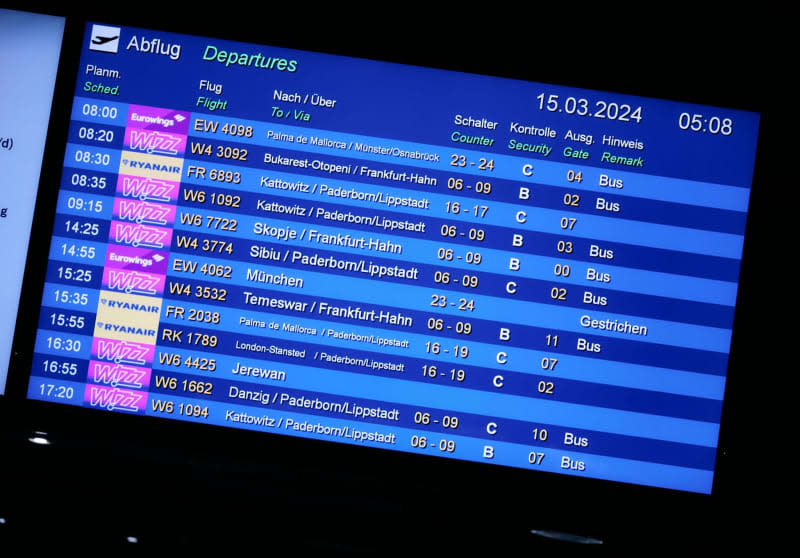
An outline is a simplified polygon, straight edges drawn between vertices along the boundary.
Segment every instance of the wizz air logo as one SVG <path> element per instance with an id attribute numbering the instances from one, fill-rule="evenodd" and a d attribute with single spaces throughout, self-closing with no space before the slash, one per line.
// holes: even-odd
<path id="1" fill-rule="evenodd" d="M 117 364 L 146 365 L 147 363 L 146 357 L 149 350 L 148 346 L 124 341 L 108 340 L 98 339 L 96 356 L 98 360 L 113 362 Z"/>
<path id="2" fill-rule="evenodd" d="M 127 244 L 136 247 L 144 247 L 161 249 L 165 247 L 166 238 L 170 231 L 166 229 L 157 228 L 144 225 L 139 225 L 115 223 L 114 230 L 114 239 L 116 243 Z"/>
<path id="3" fill-rule="evenodd" d="M 113 387 L 133 388 L 139 389 L 144 387 L 144 381 L 148 371 L 143 369 L 122 365 L 108 364 L 96 362 L 91 365 L 90 376 L 93 382 L 109 385 Z"/>
<path id="4" fill-rule="evenodd" d="M 135 412 L 145 408 L 145 401 L 146 393 L 131 391 L 123 389 L 89 385 L 88 388 L 88 401 L 91 406 L 96 407 L 100 407 L 110 411 L 117 410 Z"/>
<path id="5" fill-rule="evenodd" d="M 127 271 L 108 269 L 108 283 L 107 288 L 110 290 L 124 292 L 128 294 L 143 294 L 152 295 L 157 294 L 158 277 L 133 271 Z"/>
<path id="6" fill-rule="evenodd" d="M 146 202 L 142 202 L 119 200 L 119 219 L 143 224 L 164 225 L 168 224 L 167 218 L 170 212 L 170 208 L 159 205 Z"/>
<path id="7" fill-rule="evenodd" d="M 137 198 L 143 201 L 170 202 L 177 188 L 177 184 L 146 178 L 140 178 L 122 177 L 122 189 L 121 193 L 124 197 Z"/>
<path id="8" fill-rule="evenodd" d="M 151 154 L 175 155 L 179 153 L 177 146 L 181 143 L 181 138 L 173 135 L 155 131 L 139 131 L 132 129 L 129 137 L 130 141 L 129 148 L 133 150 L 145 152 Z"/>

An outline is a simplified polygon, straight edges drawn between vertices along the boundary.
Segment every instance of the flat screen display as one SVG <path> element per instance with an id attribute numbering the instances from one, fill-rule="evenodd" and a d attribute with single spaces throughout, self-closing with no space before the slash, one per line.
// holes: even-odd
<path id="1" fill-rule="evenodd" d="M 484 463 L 703 493 L 711 492 L 759 120 L 756 113 L 146 30 L 89 22 L 83 42 L 28 391 L 31 399 Z"/>

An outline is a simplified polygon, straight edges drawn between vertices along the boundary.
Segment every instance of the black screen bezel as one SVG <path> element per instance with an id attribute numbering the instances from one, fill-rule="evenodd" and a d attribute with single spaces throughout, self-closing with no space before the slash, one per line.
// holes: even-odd
<path id="1" fill-rule="evenodd" d="M 752 340 L 763 334 L 753 325 L 766 311 L 753 301 L 763 285 L 758 267 L 769 258 L 760 189 L 768 174 L 764 153 L 771 140 L 772 115 L 765 92 L 753 83 L 753 73 L 738 76 L 738 50 L 711 37 L 674 46 L 669 53 L 660 52 L 660 37 L 639 36 L 634 42 L 644 47 L 637 53 L 630 53 L 630 65 L 641 69 L 636 72 L 600 66 L 577 45 L 563 47 L 568 63 L 551 60 L 534 67 L 525 64 L 526 40 L 505 36 L 500 29 L 482 30 L 482 44 L 454 45 L 436 32 L 455 33 L 459 26 L 442 18 L 424 23 L 401 20 L 387 33 L 361 30 L 344 15 L 316 17 L 317 34 L 301 35 L 289 24 L 265 37 L 258 22 L 243 22 L 240 16 L 186 17 L 177 10 L 157 19 L 145 10 L 128 13 L 118 7 L 57 13 L 68 17 L 23 288 L 6 394 L 0 401 L 1 430 L 11 439 L 36 431 L 46 432 L 56 441 L 80 441 L 88 446 L 82 460 L 103 462 L 109 447 L 119 456 L 143 455 L 157 469 L 163 459 L 236 470 L 243 462 L 284 479 L 281 471 L 302 471 L 302 478 L 293 479 L 298 486 L 328 486 L 369 478 L 367 485 L 392 484 L 381 502 L 405 510 L 415 509 L 414 491 L 438 495 L 440 502 L 430 507 L 444 514 L 505 518 L 507 525 L 552 528 L 614 540 L 631 535 L 629 525 L 637 525 L 640 533 L 662 534 L 677 527 L 695 533 L 701 520 L 713 517 L 721 525 L 733 520 L 731 507 L 743 491 L 755 490 L 747 483 L 743 458 L 748 438 L 756 429 L 744 402 L 754 401 L 747 389 L 747 374 L 758 362 Z M 88 20 L 448 69 L 756 111 L 763 114 L 750 208 L 714 484 L 711 496 L 634 485 L 365 448 L 146 417 L 129 417 L 25 399 L 38 313 L 75 82 L 84 22 Z M 340 490 L 357 501 L 374 502 L 370 488 Z M 599 42 L 603 33 L 582 31 L 574 33 Z M 614 519 L 603 511 L 613 501 Z M 663 522 L 643 521 L 642 512 Z M 542 41 L 556 43 L 556 32 Z M 341 492 L 330 488 L 332 499 Z"/>

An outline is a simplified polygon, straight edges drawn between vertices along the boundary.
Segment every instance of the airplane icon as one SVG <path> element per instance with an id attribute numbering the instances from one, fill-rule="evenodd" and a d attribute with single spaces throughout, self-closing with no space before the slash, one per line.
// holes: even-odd
<path id="1" fill-rule="evenodd" d="M 121 34 L 121 27 L 104 26 L 95 24 L 92 28 L 90 44 L 88 49 L 95 51 L 111 53 L 116 54 L 118 50 L 119 42 Z"/>
<path id="2" fill-rule="evenodd" d="M 92 43 L 97 45 L 101 45 L 113 40 L 119 39 L 119 35 L 115 35 L 117 36 L 109 37 L 100 37 L 100 36 L 92 38 Z"/>

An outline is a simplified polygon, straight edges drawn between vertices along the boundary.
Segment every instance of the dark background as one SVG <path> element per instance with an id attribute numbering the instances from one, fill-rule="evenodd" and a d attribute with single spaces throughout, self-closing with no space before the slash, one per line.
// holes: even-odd
<path id="1" fill-rule="evenodd" d="M 570 550 L 569 544 L 531 536 L 530 529 L 549 529 L 601 539 L 607 547 L 647 552 L 663 549 L 740 549 L 743 544 L 767 545 L 781 537 L 773 509 L 785 496 L 793 470 L 776 467 L 782 455 L 769 453 L 777 425 L 791 421 L 775 398 L 789 393 L 785 377 L 793 372 L 773 329 L 789 309 L 777 296 L 788 246 L 797 235 L 788 234 L 791 178 L 779 171 L 777 149 L 787 135 L 781 99 L 784 54 L 780 16 L 715 14 L 647 6 L 628 11 L 599 4 L 590 11 L 575 6 L 552 12 L 490 4 L 431 12 L 432 5 L 388 4 L 352 10 L 322 10 L 301 3 L 280 7 L 228 3 L 193 9 L 129 3 L 119 7 L 71 8 L 53 12 L 71 17 L 63 54 L 45 159 L 37 218 L 34 228 L 7 395 L 0 399 L 0 519 L 0 550 L 20 545 L 95 548 L 102 543 L 139 554 L 164 546 L 222 550 L 246 547 L 264 552 L 370 553 L 377 554 L 481 551 L 499 553 Z M 714 490 L 711 497 L 430 458 L 139 417 L 126 417 L 23 400 L 49 237 L 74 84 L 83 18 L 114 24 L 129 25 L 442 68 L 757 111 L 762 120 Z M 34 431 L 45 432 L 53 444 L 39 447 L 27 441 Z M 138 537 L 138 544 L 126 543 L 126 536 Z M 28 5 L 11 8 L 41 11 Z"/>

